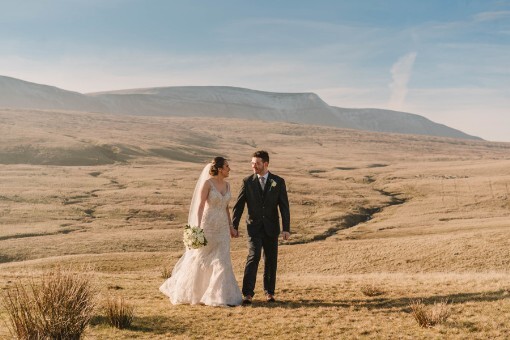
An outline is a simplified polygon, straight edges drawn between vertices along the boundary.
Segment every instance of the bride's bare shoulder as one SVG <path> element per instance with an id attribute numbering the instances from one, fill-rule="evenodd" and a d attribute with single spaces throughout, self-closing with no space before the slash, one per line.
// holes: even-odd
<path id="1" fill-rule="evenodd" d="M 205 181 L 202 186 L 202 190 L 201 190 L 202 192 L 207 191 L 209 191 L 211 187 L 211 183 L 209 178 L 208 180 Z"/>

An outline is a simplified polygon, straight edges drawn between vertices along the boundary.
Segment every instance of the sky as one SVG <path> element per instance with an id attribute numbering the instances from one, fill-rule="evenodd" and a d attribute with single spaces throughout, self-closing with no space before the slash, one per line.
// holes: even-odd
<path id="1" fill-rule="evenodd" d="M 83 93 L 134 88 L 169 86 L 233 86 L 273 92 L 314 92 L 330 105 L 351 108 L 382 108 L 418 114 L 437 122 L 489 140 L 510 142 L 510 0 L 256 0 L 13 0 L 0 0 L 0 75 L 12 77 Z"/>

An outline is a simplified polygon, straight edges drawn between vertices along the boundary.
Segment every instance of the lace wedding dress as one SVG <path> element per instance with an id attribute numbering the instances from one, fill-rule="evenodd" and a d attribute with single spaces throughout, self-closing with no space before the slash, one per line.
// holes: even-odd
<path id="1" fill-rule="evenodd" d="M 231 195 L 229 186 L 225 196 L 215 189 L 214 183 L 210 183 L 210 190 L 203 214 L 201 225 L 204 231 L 208 243 L 205 247 L 187 250 L 174 267 L 171 277 L 161 285 L 160 291 L 169 297 L 172 304 L 203 304 L 213 306 L 240 305 L 242 301 L 242 295 L 234 275 L 230 255 L 230 233 L 228 219 L 226 211 Z"/>

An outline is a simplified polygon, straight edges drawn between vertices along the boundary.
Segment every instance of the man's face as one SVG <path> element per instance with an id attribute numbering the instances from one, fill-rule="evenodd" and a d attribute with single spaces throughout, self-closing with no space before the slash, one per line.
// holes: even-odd
<path id="1" fill-rule="evenodd" d="M 251 163 L 252 168 L 254 173 L 260 175 L 265 175 L 266 171 L 267 173 L 268 163 L 266 162 L 264 163 L 261 158 L 255 157 L 253 157 Z"/>

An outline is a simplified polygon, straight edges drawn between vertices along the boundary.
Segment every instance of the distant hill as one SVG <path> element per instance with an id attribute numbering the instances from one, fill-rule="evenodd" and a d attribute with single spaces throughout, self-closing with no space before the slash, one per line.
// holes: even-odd
<path id="1" fill-rule="evenodd" d="M 348 128 L 381 132 L 412 134 L 416 134 L 457 138 L 482 140 L 481 138 L 469 135 L 459 130 L 454 129 L 445 125 L 436 123 L 422 116 L 414 114 L 389 110 L 377 109 L 351 109 L 335 107 L 335 114 L 340 120 L 343 127 Z"/>
<path id="2" fill-rule="evenodd" d="M 84 94 L 63 90 L 55 87 L 32 83 L 0 75 L 0 108 L 45 109 L 53 109 L 135 115 L 144 115 L 221 117 L 302 123 L 381 132 L 427 135 L 468 139 L 480 139 L 444 125 L 433 122 L 419 115 L 395 111 L 376 109 L 350 109 L 330 106 L 314 93 L 280 93 L 266 92 L 234 87 L 210 86 L 170 87 L 137 89 Z"/>
<path id="3" fill-rule="evenodd" d="M 281 121 L 322 125 L 335 125 L 337 120 L 334 114 L 334 110 L 315 94 L 311 93 L 279 93 L 265 92 L 233 87 L 210 86 L 206 87 L 177 87 L 155 88 L 94 93 L 89 95 L 109 107 L 112 113 L 126 113 L 140 115 L 163 115 L 221 117 L 230 117 L 271 121 Z"/>
<path id="4" fill-rule="evenodd" d="M 108 109 L 97 100 L 81 93 L 63 90 L 56 87 L 38 84 L 3 76 L 0 76 L 0 108 L 42 109 L 73 110 L 78 111 L 103 112 Z"/>

